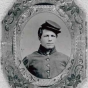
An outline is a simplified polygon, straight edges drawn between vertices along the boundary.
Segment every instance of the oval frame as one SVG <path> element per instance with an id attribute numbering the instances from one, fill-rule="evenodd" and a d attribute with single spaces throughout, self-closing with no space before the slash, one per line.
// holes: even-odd
<path id="1" fill-rule="evenodd" d="M 36 84 L 37 86 L 49 86 L 52 85 L 57 82 L 56 81 L 61 80 L 61 76 L 63 76 L 64 77 L 64 73 L 66 77 L 66 73 L 68 72 L 65 69 L 64 72 L 62 72 L 60 75 L 57 76 L 58 76 L 51 79 L 41 79 L 41 78 L 38 78 L 29 73 L 29 71 L 25 68 L 25 66 L 23 65 L 23 62 L 20 63 L 20 65 L 17 63 L 18 61 L 15 60 L 16 65 L 20 68 L 21 73 L 23 74 L 24 77 L 27 78 L 30 82 L 32 81 L 33 83 L 32 84 Z M 25 15 L 25 18 L 27 21 L 25 21 L 22 24 L 20 24 L 20 20 L 24 16 L 23 14 L 21 15 L 22 17 L 21 18 L 19 18 L 18 25 L 17 24 L 18 28 L 20 28 L 21 29 L 21 31 L 25 29 L 23 27 L 26 27 L 24 26 L 28 22 L 28 20 L 30 21 L 31 18 L 36 15 L 43 12 L 44 9 L 44 13 L 45 13 L 45 11 L 48 11 L 48 9 L 47 10 L 45 10 L 47 8 L 47 6 L 45 8 L 43 6 L 42 7 L 41 6 L 40 7 L 39 6 L 38 7 L 36 6 L 36 10 L 35 11 L 37 10 L 38 11 L 38 9 L 42 8 L 43 9 L 42 12 L 38 12 L 38 13 L 34 12 L 34 15 L 32 14 L 32 17 L 31 16 L 30 17 L 29 16 L 27 16 L 27 19 L 26 16 L 27 14 L 30 14 L 28 13 Z M 20 42 L 19 43 L 17 48 L 18 50 L 16 50 L 17 52 L 16 53 L 18 53 L 18 55 L 17 55 L 18 57 L 17 58 L 21 58 L 20 60 L 22 59 L 20 55 L 20 52 L 21 52 L 19 47 L 20 47 Z M 68 24 L 71 24 L 71 22 L 70 21 L 66 21 L 69 20 L 66 14 L 66 16 L 67 18 L 65 19 L 65 17 L 63 18 L 63 20 L 66 20 L 65 24 L 69 25 Z M 54 10 L 54 13 L 52 9 L 56 7 L 53 6 L 53 7 L 48 8 L 51 9 L 51 11 L 49 11 L 49 13 L 54 14 L 56 15 L 55 13 L 56 11 Z M 21 34 L 18 34 L 18 36 L 16 38 L 19 42 L 21 37 Z M 31 75 L 34 80 L 39 80 L 35 82 L 36 81 L 30 80 L 31 79 Z M 24 12 L 24 15 L 26 12 L 29 12 L 29 9 L 27 9 L 27 11 Z M 24 71 L 21 71 L 22 69 L 24 69 Z M 59 16 L 59 14 L 57 14 L 57 16 Z M 71 25 L 69 26 L 70 29 L 70 27 Z M 31 7 L 32 9 L 33 7 Z M 59 17 L 58 17 L 59 20 Z M 71 30 L 69 29 L 69 30 Z M 47 12 L 48 13 L 48 12 Z M 18 56 L 19 55 L 19 56 Z M 18 59 L 19 60 L 19 59 Z M 70 63 L 69 63 L 70 64 Z M 26 75 L 25 75 L 26 74 Z"/>
<path id="2" fill-rule="evenodd" d="M 12 85 L 11 79 L 16 80 L 18 80 L 19 78 L 20 81 L 18 81 L 16 86 L 23 86 L 23 85 L 19 82 L 21 81 L 20 77 L 23 79 L 23 84 L 27 84 L 25 86 L 29 86 L 29 84 L 31 84 L 37 86 L 44 86 L 49 87 L 47 86 L 52 86 L 56 87 L 57 86 L 61 87 L 70 86 L 76 87 L 86 76 L 86 65 L 85 67 L 86 61 L 86 46 L 87 48 L 86 39 L 86 26 L 85 15 L 83 11 L 77 6 L 73 0 L 67 0 L 65 1 L 59 0 L 54 1 L 52 0 L 46 1 L 48 0 L 31 0 L 33 1 L 27 0 L 23 0 L 14 4 L 13 7 L 8 13 L 2 22 L 3 23 L 3 27 L 2 34 L 3 34 L 2 39 L 2 62 L 4 71 L 7 76 L 7 78 L 11 78 L 9 81 L 10 85 Z M 28 72 L 20 58 L 21 57 L 19 53 L 20 53 L 20 48 L 19 50 L 20 44 L 20 37 L 25 24 L 27 23 L 30 18 L 40 13 L 43 13 L 46 12 L 52 13 L 56 15 L 62 19 L 67 27 L 71 36 L 71 44 L 72 42 L 71 50 L 71 54 L 69 63 L 66 67 L 64 71 L 59 75 L 58 76 L 51 79 L 41 79 L 36 77 L 30 73 Z M 74 84 L 72 83 L 71 85 L 71 82 L 74 82 Z"/>

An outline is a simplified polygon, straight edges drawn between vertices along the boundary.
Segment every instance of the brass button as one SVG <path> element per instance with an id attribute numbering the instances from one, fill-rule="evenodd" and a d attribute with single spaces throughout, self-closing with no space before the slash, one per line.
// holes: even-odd
<path id="1" fill-rule="evenodd" d="M 50 67 L 50 64 L 47 64 L 48 67 Z"/>
<path id="2" fill-rule="evenodd" d="M 47 70 L 47 73 L 51 72 L 49 71 L 51 70 Z"/>
<path id="3" fill-rule="evenodd" d="M 49 55 L 49 52 L 47 52 L 47 55 Z"/>
<path id="4" fill-rule="evenodd" d="M 49 79 L 52 77 L 48 76 L 48 80 Z"/>
<path id="5" fill-rule="evenodd" d="M 47 58 L 45 59 L 48 61 L 51 59 Z"/>

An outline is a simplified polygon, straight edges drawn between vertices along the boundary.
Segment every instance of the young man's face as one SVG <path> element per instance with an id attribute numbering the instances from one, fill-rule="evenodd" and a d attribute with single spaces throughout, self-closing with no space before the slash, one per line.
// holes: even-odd
<path id="1" fill-rule="evenodd" d="M 46 48 L 46 49 L 50 49 L 54 47 L 55 45 L 55 43 L 57 38 L 55 33 L 49 30 L 43 30 L 43 33 L 40 40 L 42 46 Z"/>

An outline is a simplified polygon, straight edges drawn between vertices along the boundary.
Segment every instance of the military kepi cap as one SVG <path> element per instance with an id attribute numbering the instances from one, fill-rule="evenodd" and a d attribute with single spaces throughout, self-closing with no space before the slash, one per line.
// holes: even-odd
<path id="1" fill-rule="evenodd" d="M 62 28 L 56 23 L 50 20 L 48 20 L 43 24 L 40 26 L 44 29 L 50 30 L 56 33 L 56 34 L 61 33 L 60 29 Z"/>

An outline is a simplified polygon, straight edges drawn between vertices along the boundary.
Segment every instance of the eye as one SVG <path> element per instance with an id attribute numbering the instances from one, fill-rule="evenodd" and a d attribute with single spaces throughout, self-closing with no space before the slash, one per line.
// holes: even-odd
<path id="1" fill-rule="evenodd" d="M 51 35 L 51 37 L 57 37 L 55 35 Z"/>
<path id="2" fill-rule="evenodd" d="M 44 37 L 49 37 L 49 35 L 44 35 Z"/>

